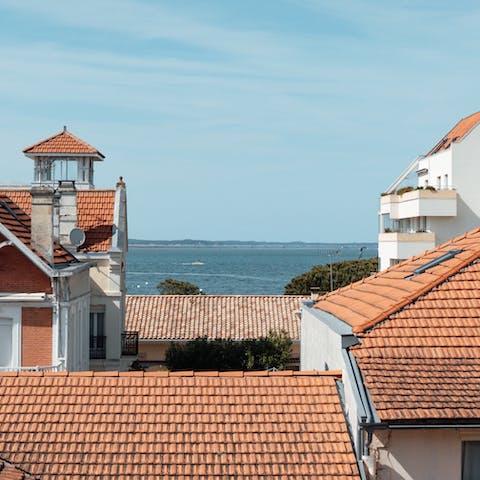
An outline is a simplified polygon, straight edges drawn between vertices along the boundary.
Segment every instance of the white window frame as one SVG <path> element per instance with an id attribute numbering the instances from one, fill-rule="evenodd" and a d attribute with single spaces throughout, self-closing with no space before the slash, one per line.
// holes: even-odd
<path id="1" fill-rule="evenodd" d="M 11 365 L 6 369 L 18 369 L 21 365 L 21 307 L 4 306 L 0 305 L 0 322 L 4 322 L 12 326 L 12 348 Z"/>

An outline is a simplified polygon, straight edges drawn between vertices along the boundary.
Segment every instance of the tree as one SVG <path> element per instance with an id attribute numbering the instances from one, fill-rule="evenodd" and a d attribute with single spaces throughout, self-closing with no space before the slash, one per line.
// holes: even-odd
<path id="1" fill-rule="evenodd" d="M 158 284 L 157 287 L 161 295 L 200 295 L 204 294 L 198 286 L 191 283 L 170 278 L 168 278 Z"/>
<path id="2" fill-rule="evenodd" d="M 183 344 L 171 343 L 166 355 L 166 362 L 169 370 L 266 370 L 274 368 L 280 370 L 285 369 L 290 356 L 292 340 L 284 330 L 278 333 L 272 331 L 265 338 L 237 341 L 230 339 L 221 339 L 209 340 L 205 337 L 196 339 Z"/>
<path id="3" fill-rule="evenodd" d="M 378 258 L 349 260 L 338 262 L 332 264 L 332 273 L 334 289 L 340 288 L 362 279 L 370 275 L 378 270 Z M 319 287 L 321 293 L 330 291 L 330 264 L 315 266 L 310 270 L 292 279 L 285 287 L 285 295 L 310 295 L 310 287 Z"/>

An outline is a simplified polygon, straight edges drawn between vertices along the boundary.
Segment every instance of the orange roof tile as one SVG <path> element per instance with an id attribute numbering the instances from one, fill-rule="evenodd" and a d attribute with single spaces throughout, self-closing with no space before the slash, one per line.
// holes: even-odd
<path id="1" fill-rule="evenodd" d="M 477 112 L 459 121 L 437 144 L 428 152 L 426 156 L 429 156 L 444 150 L 448 149 L 454 142 L 462 140 L 480 121 L 480 112 Z"/>
<path id="2" fill-rule="evenodd" d="M 355 333 L 360 333 L 378 324 L 394 313 L 429 291 L 465 266 L 480 257 L 480 229 L 477 228 L 421 255 L 414 257 L 348 286 L 327 294 L 320 298 L 315 307 L 330 313 L 350 325 Z M 418 275 L 413 275 L 413 271 L 423 265 L 454 249 L 463 250 L 454 257 Z"/>
<path id="3" fill-rule="evenodd" d="M 9 197 L 0 192 L 0 222 L 26 246 L 47 264 L 49 263 L 33 248 L 31 242 L 31 224 L 30 217 Z M 54 243 L 54 265 L 77 262 L 77 259 L 60 245 Z"/>
<path id="4" fill-rule="evenodd" d="M 32 478 L 20 470 L 11 465 L 5 463 L 0 460 L 0 480 L 23 480 L 27 478 Z"/>
<path id="5" fill-rule="evenodd" d="M 93 155 L 105 158 L 101 152 L 65 129 L 60 132 L 51 136 L 22 150 L 26 154 L 59 154 L 57 153 L 74 154 Z"/>
<path id="6" fill-rule="evenodd" d="M 249 339 L 267 336 L 270 330 L 276 331 L 285 330 L 293 340 L 299 339 L 299 321 L 294 312 L 300 308 L 300 296 L 231 296 L 199 295 L 194 296 L 176 295 L 162 295 L 136 296 L 128 295 L 126 299 L 126 330 L 138 331 L 140 339 L 170 340 L 175 339 L 187 340 L 202 337 L 214 338 Z"/>
<path id="7" fill-rule="evenodd" d="M 462 422 L 480 419 L 480 286 L 480 229 L 475 229 L 420 256 L 412 258 L 362 281 L 327 295 L 316 304 L 317 308 L 330 312 L 353 327 L 362 343 L 351 348 L 358 364 L 378 415 L 382 421 L 423 421 Z M 416 275 L 412 275 L 415 269 L 451 250 L 462 250 L 455 257 Z"/>
<path id="8" fill-rule="evenodd" d="M 85 242 L 79 249 L 83 251 L 103 252 L 108 250 L 111 246 L 111 242 L 113 233 L 115 190 L 77 190 L 77 197 L 78 219 L 78 227 L 84 230 L 86 238 Z M 7 195 L 21 207 L 29 216 L 31 212 L 31 197 L 28 189 L 12 189 L 0 191 L 0 194 Z"/>
<path id="9" fill-rule="evenodd" d="M 340 372 L 315 373 L 299 372 L 260 376 L 237 374 L 195 374 L 179 375 L 125 373 L 114 377 L 85 372 L 75 375 L 0 375 L 0 456 L 35 475 L 60 478 L 145 479 L 221 479 L 226 477 L 240 479 L 285 479 L 289 478 L 330 479 L 359 478 L 358 468 L 347 431 L 335 383 Z"/>

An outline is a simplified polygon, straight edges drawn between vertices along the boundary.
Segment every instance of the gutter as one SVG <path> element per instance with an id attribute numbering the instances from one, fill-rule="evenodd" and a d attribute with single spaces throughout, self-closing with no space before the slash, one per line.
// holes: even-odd
<path id="1" fill-rule="evenodd" d="M 386 422 L 365 422 L 360 426 L 367 431 L 372 432 L 375 430 L 391 430 L 414 429 L 419 430 L 426 429 L 424 430 L 439 429 L 480 429 L 480 423 L 463 423 L 427 424 L 413 424 L 409 423 L 401 424 L 394 424 Z"/>

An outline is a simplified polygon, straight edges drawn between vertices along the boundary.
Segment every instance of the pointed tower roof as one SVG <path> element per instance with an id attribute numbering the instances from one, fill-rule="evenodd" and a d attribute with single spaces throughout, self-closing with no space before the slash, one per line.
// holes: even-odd
<path id="1" fill-rule="evenodd" d="M 28 156 L 33 155 L 37 156 L 50 155 L 56 156 L 61 155 L 73 156 L 86 155 L 95 157 L 99 160 L 106 158 L 101 152 L 86 142 L 67 131 L 66 126 L 62 131 L 30 146 L 24 149 L 23 148 L 23 153 Z"/>

